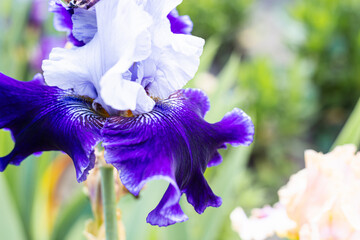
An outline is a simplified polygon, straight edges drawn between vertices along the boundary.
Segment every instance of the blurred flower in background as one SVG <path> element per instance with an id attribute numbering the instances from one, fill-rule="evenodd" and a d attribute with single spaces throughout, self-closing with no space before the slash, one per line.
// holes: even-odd
<path id="1" fill-rule="evenodd" d="M 42 72 L 41 66 L 44 59 L 48 59 L 50 53 L 53 48 L 58 47 L 64 47 L 67 41 L 65 36 L 55 36 L 57 35 L 47 33 L 45 24 L 46 20 L 49 16 L 49 1 L 39 0 L 32 0 L 30 8 L 28 23 L 28 30 L 33 33 L 34 37 L 38 39 L 33 47 L 32 51 L 29 55 L 29 64 L 31 68 L 34 72 Z"/>
<path id="2" fill-rule="evenodd" d="M 32 0 L 30 9 L 29 18 L 29 24 L 39 28 L 42 28 L 45 21 L 48 16 L 48 1 L 40 0 Z"/>
<path id="3" fill-rule="evenodd" d="M 346 145 L 337 147 L 331 152 L 327 154 L 318 153 L 312 150 L 305 151 L 305 161 L 306 167 L 291 177 L 289 183 L 279 191 L 279 197 L 280 201 L 286 208 L 289 217 L 297 223 L 297 229 L 300 239 L 309 240 L 323 239 L 350 240 L 360 239 L 360 152 L 356 153 L 356 147 L 353 145 Z"/>
<path id="4" fill-rule="evenodd" d="M 289 239 L 312 240 L 353 240 L 360 239 L 360 152 L 356 153 L 356 148 L 353 144 L 336 147 L 332 152 L 326 154 L 318 153 L 312 150 L 305 151 L 305 168 L 297 173 L 291 176 L 289 182 L 279 190 L 279 202 L 272 208 L 268 206 L 261 209 L 254 209 L 249 220 L 242 209 L 238 208 L 233 211 L 230 217 L 233 225 L 233 229 L 238 232 L 242 239 L 257 240 L 266 239 L 275 233 L 280 237 L 286 237 Z"/>
<path id="5" fill-rule="evenodd" d="M 66 45 L 67 41 L 65 37 L 49 36 L 44 35 L 46 36 L 41 36 L 39 42 L 35 47 L 32 54 L 31 55 L 30 64 L 31 68 L 35 71 L 41 71 L 42 62 L 44 59 L 48 59 L 50 54 L 51 50 L 56 47 L 63 47 Z"/>
<path id="6" fill-rule="evenodd" d="M 286 210 L 282 204 L 277 203 L 274 207 L 266 206 L 260 209 L 256 208 L 251 211 L 251 216 L 248 218 L 242 208 L 238 207 L 231 213 L 230 218 L 232 223 L 232 227 L 234 231 L 236 231 L 243 240 L 263 240 L 274 236 L 275 234 L 279 236 L 288 236 L 290 231 L 296 227 L 296 223 L 294 221 L 290 220 L 286 213 Z"/>

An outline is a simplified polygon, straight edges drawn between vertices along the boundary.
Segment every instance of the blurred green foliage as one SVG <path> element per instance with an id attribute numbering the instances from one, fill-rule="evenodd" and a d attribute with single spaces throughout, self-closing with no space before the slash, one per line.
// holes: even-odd
<path id="1" fill-rule="evenodd" d="M 251 160 L 249 166 L 254 169 L 254 173 L 261 185 L 268 190 L 268 201 L 272 202 L 277 200 L 276 189 L 283 185 L 289 176 L 302 162 L 303 152 L 308 146 L 306 142 L 306 132 L 308 132 L 312 117 L 316 110 L 316 95 L 308 75 L 306 65 L 299 61 L 287 66 L 289 68 L 279 68 L 274 65 L 269 58 L 253 58 L 241 64 L 238 75 L 238 81 L 235 90 L 239 96 L 246 100 L 245 105 L 249 107 L 254 113 L 256 120 L 256 140 Z"/>
<path id="2" fill-rule="evenodd" d="M 234 50 L 237 50 L 237 36 L 242 26 L 245 22 L 247 15 L 254 0 L 220 0 L 222 1 L 214 0 L 189 0 L 187 1 L 183 1 L 181 5 L 178 6 L 179 13 L 182 15 L 189 15 L 194 23 L 194 26 L 192 34 L 207 39 L 210 37 L 218 37 L 220 40 L 219 53 L 216 61 L 223 65 Z"/>
<path id="3" fill-rule="evenodd" d="M 360 85 L 360 2 L 356 0 L 319 0 L 315 1 L 307 0 L 299 0 L 291 7 L 290 11 L 293 17 L 302 23 L 306 31 L 306 40 L 296 49 L 296 53 L 301 57 L 312 63 L 314 67 L 312 78 L 318 92 L 320 100 L 319 104 L 320 110 L 318 113 L 316 122 L 314 126 L 317 130 L 313 135 L 314 143 L 319 146 L 323 150 L 328 150 L 331 144 L 345 120 L 349 115 L 359 97 Z"/>
<path id="4" fill-rule="evenodd" d="M 190 16 L 194 24 L 193 34 L 202 37 L 206 39 L 215 35 L 221 36 L 222 40 L 233 38 L 241 26 L 243 24 L 248 10 L 254 0 L 225 0 L 221 1 L 211 0 L 200 0 L 196 1 L 190 0 L 192 1 L 184 1 L 178 8 L 180 13 L 186 15 Z"/>
<path id="5" fill-rule="evenodd" d="M 237 235 L 231 230 L 229 216 L 232 209 L 239 205 L 247 209 L 275 202 L 277 189 L 287 181 L 289 175 L 303 165 L 303 151 L 310 147 L 316 150 L 328 150 L 358 99 L 360 90 L 360 3 L 356 0 L 300 0 L 282 7 L 281 11 L 290 14 L 305 30 L 304 39 L 297 44 L 289 44 L 288 50 L 294 55 L 293 60 L 279 66 L 274 60 L 275 56 L 246 55 L 238 38 L 259 0 L 184 0 L 179 9 L 180 14 L 190 15 L 194 23 L 194 34 L 207 39 L 197 76 L 186 86 L 201 88 L 208 93 L 212 107 L 206 118 L 211 122 L 219 121 L 223 115 L 235 107 L 243 108 L 253 119 L 256 127 L 256 139 L 251 148 L 231 148 L 221 152 L 224 158 L 222 165 L 206 170 L 206 177 L 215 193 L 224 199 L 221 209 L 208 208 L 203 215 L 197 215 L 183 197 L 182 206 L 190 221 L 165 228 L 152 227 L 145 222 L 146 214 L 156 206 L 166 188 L 166 182 L 151 182 L 137 200 L 129 194 L 119 202 L 128 239 L 237 239 Z M 48 171 L 54 164 L 55 153 L 45 153 L 39 157 L 30 157 L 18 167 L 10 166 L 0 177 L 0 239 L 41 239 L 82 239 L 86 219 L 92 218 L 88 199 L 82 191 L 82 185 L 73 183 L 65 194 L 61 195 L 57 213 L 50 215 L 48 206 L 50 190 L 46 188 Z M 36 71 L 30 67 L 31 56 L 41 37 L 55 34 L 50 13 L 44 25 L 35 26 L 28 23 L 31 0 L 1 0 L 0 5 L 0 56 L 0 71 L 17 79 L 29 81 Z M 354 131 L 360 110 L 359 106 L 337 142 L 358 142 L 358 128 Z M 0 131 L 0 156 L 7 154 L 13 146 L 9 132 Z M 66 182 L 61 179 L 54 191 Z M 53 224 L 48 223 L 52 218 Z"/>

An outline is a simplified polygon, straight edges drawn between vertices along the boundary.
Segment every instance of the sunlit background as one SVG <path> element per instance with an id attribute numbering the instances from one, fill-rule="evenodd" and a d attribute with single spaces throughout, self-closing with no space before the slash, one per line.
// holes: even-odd
<path id="1" fill-rule="evenodd" d="M 303 151 L 308 148 L 327 152 L 356 104 L 360 94 L 360 2 L 355 0 L 184 0 L 178 9 L 181 15 L 189 15 L 194 23 L 193 34 L 207 39 L 199 70 L 195 78 L 186 86 L 200 88 L 209 94 L 212 107 L 206 118 L 211 122 L 217 121 L 235 106 L 244 109 L 252 118 L 256 127 L 256 138 L 251 147 L 232 148 L 222 152 L 224 159 L 221 165 L 207 170 L 206 176 L 214 192 L 223 198 L 223 205 L 218 209 L 208 208 L 203 215 L 198 215 L 183 197 L 182 207 L 190 220 L 165 228 L 153 227 L 145 222 L 146 216 L 158 203 L 167 186 L 163 181 L 152 182 L 142 191 L 138 199 L 128 194 L 119 201 L 127 239 L 207 239 L 240 239 L 232 230 L 228 214 L 237 206 L 247 209 L 277 202 L 277 189 L 286 183 L 290 175 L 303 167 Z M 70 158 L 48 151 L 40 156 L 31 156 L 18 167 L 9 166 L 4 173 L 0 173 L 0 239 L 29 240 L 86 239 L 83 235 L 86 221 L 92 218 L 90 203 L 84 191 L 84 185 L 76 183 L 75 172 Z M 54 31 L 52 20 L 53 15 L 47 12 L 48 0 L 0 0 L 0 71 L 16 79 L 27 81 L 36 73 L 41 71 L 41 60 L 47 57 L 52 46 L 64 47 L 66 34 Z M 11 151 L 13 144 L 9 132 L 0 130 L 0 157 Z"/>

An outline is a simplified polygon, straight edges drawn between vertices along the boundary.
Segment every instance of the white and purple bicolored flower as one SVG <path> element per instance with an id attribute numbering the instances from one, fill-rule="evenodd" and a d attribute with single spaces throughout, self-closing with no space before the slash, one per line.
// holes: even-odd
<path id="1" fill-rule="evenodd" d="M 188 202 L 201 214 L 208 206 L 219 207 L 222 200 L 213 193 L 203 175 L 207 167 L 215 166 L 221 162 L 221 157 L 218 152 L 218 148 L 225 148 L 227 143 L 233 145 L 248 145 L 253 141 L 254 127 L 249 116 L 239 109 L 227 113 L 221 121 L 213 124 L 206 122 L 204 116 L 210 107 L 208 99 L 204 93 L 199 90 L 190 89 L 180 90 L 194 75 L 198 67 L 200 55 L 202 51 L 203 40 L 188 34 L 188 30 L 179 27 L 183 32 L 174 33 L 173 25 L 167 16 L 182 1 L 176 0 L 102 0 L 89 10 L 75 9 L 71 17 L 73 26 L 73 34 L 85 44 L 71 49 L 54 48 L 48 60 L 43 62 L 44 78 L 39 73 L 31 82 L 20 82 L 0 73 L 0 107 L 5 114 L 0 115 L 0 128 L 10 129 L 15 141 L 14 149 L 6 156 L 0 158 L 0 171 L 4 171 L 8 164 L 18 165 L 27 157 L 36 152 L 52 150 L 60 150 L 68 154 L 74 161 L 78 182 L 86 180 L 88 171 L 94 167 L 95 160 L 94 147 L 101 142 L 105 150 L 105 160 L 119 170 L 121 181 L 132 194 L 137 195 L 147 181 L 154 179 L 163 179 L 169 182 L 169 186 L 158 206 L 149 214 L 147 220 L 150 224 L 164 226 L 187 220 L 179 204 L 180 197 L 185 192 Z M 95 28 L 91 29 L 81 23 L 92 23 Z"/>
<path id="2" fill-rule="evenodd" d="M 168 15 L 181 1 L 177 0 L 140 1 L 130 0 L 103 0 L 88 10 L 78 8 L 72 9 L 71 24 L 67 21 L 68 26 L 72 25 L 72 35 L 79 41 L 85 42 L 85 46 L 69 49 L 55 48 L 50 55 L 50 59 L 43 62 L 44 76 L 47 84 L 65 89 L 73 88 L 76 93 L 94 98 L 96 102 L 102 104 L 110 113 L 114 110 L 130 110 L 142 113 L 150 111 L 155 105 L 153 98 L 165 99 L 173 92 L 183 87 L 196 73 L 199 63 L 199 58 L 202 52 L 204 40 L 188 34 L 176 34 L 171 31 L 171 24 Z M 58 16 L 65 18 L 65 14 L 59 12 Z M 56 22 L 61 22 L 58 18 Z"/>

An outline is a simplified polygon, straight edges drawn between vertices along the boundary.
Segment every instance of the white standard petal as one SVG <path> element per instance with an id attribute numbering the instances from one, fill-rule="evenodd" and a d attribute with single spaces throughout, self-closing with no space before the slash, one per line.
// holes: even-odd
<path id="1" fill-rule="evenodd" d="M 99 102 L 104 102 L 116 110 L 125 110 L 130 109 L 134 111 L 137 107 L 143 111 L 150 111 L 154 105 L 154 101 L 146 95 L 146 92 L 140 84 L 126 80 L 122 76 L 134 62 L 143 60 L 149 56 L 151 52 L 151 39 L 150 34 L 147 29 L 152 23 L 152 19 L 150 15 L 143 10 L 141 6 L 136 5 L 133 0 L 102 0 L 96 6 L 96 11 L 97 27 L 98 31 L 90 42 L 82 47 L 70 49 L 57 49 L 52 52 L 49 60 L 44 61 L 43 66 L 44 74 L 46 82 L 50 85 L 57 86 L 64 89 L 74 89 L 77 94 L 84 95 L 94 98 Z M 85 17 L 80 14 L 77 18 Z"/>
<path id="2" fill-rule="evenodd" d="M 122 71 L 124 72 L 136 61 L 144 60 L 150 53 L 151 42 L 149 37 L 146 37 L 146 33 L 144 33 L 152 23 L 152 17 L 132 0 L 102 0 L 96 5 L 97 23 L 100 40 L 100 45 L 102 57 L 102 66 L 105 72 L 119 62 L 123 62 Z M 140 35 L 145 37 L 145 39 L 138 38 Z"/>
<path id="3" fill-rule="evenodd" d="M 200 57 L 203 50 L 204 40 L 195 36 L 180 34 L 176 34 L 172 33 L 170 23 L 167 17 L 168 12 L 178 5 L 181 1 L 177 0 L 169 1 L 164 2 L 160 0 L 163 5 L 154 0 L 149 0 L 147 1 L 141 1 L 144 6 L 144 9 L 153 17 L 154 21 L 153 25 L 149 29 L 152 36 L 152 52 L 148 59 L 144 60 L 143 63 L 144 67 L 150 69 L 148 65 L 155 65 L 152 80 L 147 82 L 146 88 L 149 94 L 154 97 L 166 98 L 173 92 L 183 87 L 188 81 L 192 79 L 197 71 L 200 61 Z M 145 82 L 143 81 L 143 87 Z"/>
<path id="4" fill-rule="evenodd" d="M 54 48 L 50 54 L 49 60 L 44 60 L 42 66 L 46 83 L 51 86 L 56 86 L 63 89 L 73 89 L 77 94 L 87 96 L 93 98 L 97 98 L 97 82 L 93 81 L 100 75 L 96 68 L 96 63 L 95 59 L 98 59 L 100 55 L 98 51 L 94 48 L 94 44 L 90 44 L 80 48 L 67 49 L 59 48 Z"/>
<path id="5" fill-rule="evenodd" d="M 72 16 L 73 28 L 72 32 L 74 36 L 77 40 L 82 41 L 85 43 L 87 43 L 91 41 L 97 31 L 97 20 L 95 10 L 94 8 L 87 10 L 79 8 L 75 8 L 77 9 L 74 9 L 74 13 Z"/>
<path id="6" fill-rule="evenodd" d="M 101 66 L 106 72 L 101 79 L 99 93 L 106 104 L 115 109 L 120 110 L 134 110 L 138 108 L 144 111 L 150 111 L 154 105 L 154 101 L 146 95 L 144 88 L 138 83 L 124 79 L 123 76 L 136 61 L 140 61 L 147 58 L 151 52 L 151 38 L 147 29 L 152 23 L 152 17 L 132 0 L 103 0 L 96 6 L 96 10 L 98 22 L 98 31 L 100 39 L 101 56 L 102 62 Z"/>
<path id="7" fill-rule="evenodd" d="M 162 19 L 166 18 L 169 13 L 179 5 L 182 1 L 183 0 L 139 0 L 138 3 L 144 6 L 144 9 L 151 15 L 156 19 Z"/>
<path id="8" fill-rule="evenodd" d="M 136 45 L 133 58 L 134 62 L 138 62 L 147 58 L 151 53 L 151 35 L 149 31 L 148 30 L 144 30 L 137 38 L 136 41 Z"/>
<path id="9" fill-rule="evenodd" d="M 122 110 L 136 110 L 139 112 L 147 112 L 151 111 L 155 104 L 155 103 L 146 93 L 143 87 L 139 83 L 131 81 L 126 80 L 122 78 L 122 73 L 117 66 L 115 66 L 107 72 L 103 77 L 101 81 L 101 91 L 100 93 L 105 103 L 115 109 Z M 119 63 L 120 66 L 123 63 Z"/>
<path id="10" fill-rule="evenodd" d="M 170 39 L 170 44 L 166 47 L 162 47 L 157 56 L 155 56 L 157 69 L 155 80 L 149 85 L 148 90 L 150 95 L 165 98 L 174 91 L 182 88 L 187 82 L 193 78 L 198 69 L 203 48 L 204 40 L 195 36 L 179 34 L 171 34 Z M 160 45 L 164 44 L 162 41 Z"/>

